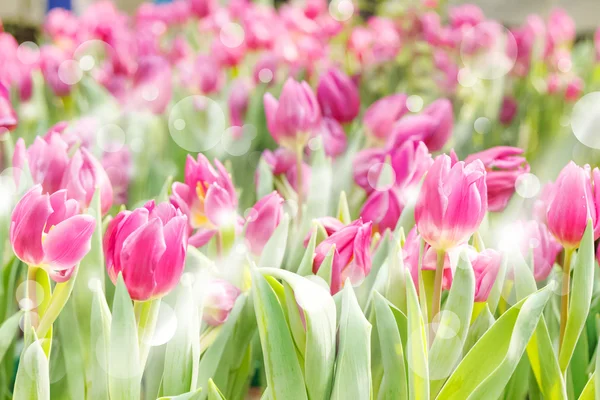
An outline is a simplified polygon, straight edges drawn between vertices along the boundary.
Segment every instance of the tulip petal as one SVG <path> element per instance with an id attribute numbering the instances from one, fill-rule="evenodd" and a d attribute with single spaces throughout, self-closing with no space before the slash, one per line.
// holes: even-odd
<path id="1" fill-rule="evenodd" d="M 79 263 L 84 256 L 88 253 L 91 248 L 91 239 L 96 223 L 95 218 L 89 215 L 77 215 L 61 222 L 52 229 L 47 235 L 43 243 L 43 247 L 45 254 L 44 262 L 50 265 L 57 270 L 70 268 Z"/>
<path id="2" fill-rule="evenodd" d="M 164 227 L 164 237 L 166 248 L 154 272 L 154 276 L 157 287 L 154 292 L 155 296 L 169 292 L 177 284 L 185 266 L 185 258 L 187 247 L 187 216 L 178 216 L 171 219 Z"/>

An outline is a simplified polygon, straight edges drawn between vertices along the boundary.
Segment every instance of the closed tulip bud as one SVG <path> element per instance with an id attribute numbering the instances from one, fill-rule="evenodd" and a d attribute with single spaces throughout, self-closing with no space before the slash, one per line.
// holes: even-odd
<path id="1" fill-rule="evenodd" d="M 101 205 L 101 210 L 104 215 L 112 207 L 113 197 L 113 188 L 106 172 L 102 166 L 96 158 L 84 148 L 80 148 L 75 153 L 69 162 L 64 174 L 61 186 L 67 189 L 68 197 L 76 199 L 84 207 L 89 206 L 96 191 L 99 189 Z"/>
<path id="2" fill-rule="evenodd" d="M 53 193 L 61 188 L 62 183 L 65 172 L 69 163 L 68 146 L 58 135 L 51 135 L 44 139 L 37 137 L 32 145 L 28 148 L 25 147 L 25 141 L 20 137 L 16 143 L 13 158 L 13 166 L 15 173 L 15 179 L 18 185 L 20 179 L 20 171 L 27 165 L 34 183 L 41 185 L 44 192 Z"/>
<path id="3" fill-rule="evenodd" d="M 453 126 L 454 122 L 452 104 L 448 99 L 442 98 L 436 100 L 423 110 L 423 114 L 431 117 L 436 122 L 429 136 L 423 140 L 430 151 L 437 151 L 442 149 L 452 135 Z"/>
<path id="4" fill-rule="evenodd" d="M 136 110 L 147 110 L 157 115 L 164 113 L 171 99 L 172 93 L 172 74 L 171 67 L 165 59 L 157 56 L 149 56 L 141 58 L 138 62 L 138 66 L 133 78 L 133 88 L 125 98 L 125 106 L 130 107 Z"/>
<path id="5" fill-rule="evenodd" d="M 122 211 L 108 224 L 103 241 L 103 248 L 109 277 L 115 283 L 120 272 L 121 273 L 132 300 L 143 301 L 161 297 L 171 291 L 178 283 L 184 268 L 188 237 L 187 224 L 187 217 L 169 203 L 161 203 L 157 205 L 151 200 L 144 207 L 138 208 L 133 211 Z"/>
<path id="6" fill-rule="evenodd" d="M 234 306 L 237 299 L 241 292 L 238 288 L 227 281 L 222 279 L 212 279 L 206 287 L 206 292 L 204 296 L 203 318 L 206 323 L 212 326 L 219 326 L 226 322 L 230 313 Z"/>
<path id="7" fill-rule="evenodd" d="M 313 263 L 313 273 L 317 273 L 323 261 L 329 252 L 332 246 L 335 246 L 332 268 L 331 281 L 331 295 L 337 293 L 342 287 L 347 278 L 354 284 L 358 284 L 367 276 L 371 268 L 371 254 L 370 250 L 371 234 L 371 222 L 364 223 L 359 219 L 334 233 L 319 244 L 315 250 L 315 255 Z"/>
<path id="8" fill-rule="evenodd" d="M 328 237 L 339 230 L 345 227 L 345 224 L 336 218 L 327 216 L 316 219 L 315 221 L 319 226 L 323 228 L 327 236 Z M 303 241 L 304 247 L 307 247 L 315 227 L 313 224 L 313 228 L 308 232 Z"/>
<path id="9" fill-rule="evenodd" d="M 478 228 L 484 217 L 487 210 L 487 188 L 485 180 L 486 173 L 483 165 L 480 160 L 476 160 L 469 164 L 462 162 L 453 163 L 448 155 L 442 154 L 435 159 L 424 180 L 415 208 L 415 219 L 419 232 L 426 242 L 430 244 L 435 250 L 447 250 L 465 242 Z"/>
<path id="10" fill-rule="evenodd" d="M 565 100 L 569 102 L 576 102 L 580 97 L 583 92 L 584 84 L 583 80 L 579 77 L 574 77 L 566 84 L 565 93 Z"/>
<path id="11" fill-rule="evenodd" d="M 502 254 L 492 249 L 486 249 L 474 257 L 471 261 L 472 266 L 475 277 L 475 289 L 474 302 L 483 302 L 487 301 L 489 295 L 498 275 L 498 274 L 502 260 Z"/>
<path id="12" fill-rule="evenodd" d="M 488 200 L 488 210 L 497 212 L 503 211 L 506 207 L 515 190 L 516 181 L 521 175 L 529 172 L 529 166 L 526 159 L 522 155 L 524 151 L 520 148 L 504 146 L 499 146 L 468 156 L 464 161 L 468 163 L 478 159 L 482 161 L 487 172 L 486 177 Z"/>
<path id="13" fill-rule="evenodd" d="M 457 28 L 465 27 L 467 28 L 472 27 L 484 21 L 485 17 L 481 8 L 476 5 L 470 4 L 463 4 L 465 5 L 455 6 L 450 8 L 448 12 L 450 21 L 452 27 Z"/>
<path id="14" fill-rule="evenodd" d="M 385 147 L 392 149 L 401 145 L 408 140 L 420 141 L 424 141 L 428 139 L 434 131 L 436 125 L 436 121 L 428 115 L 423 114 L 421 115 L 409 115 L 404 117 L 396 123 Z"/>
<path id="15" fill-rule="evenodd" d="M 360 99 L 358 89 L 350 77 L 337 69 L 331 68 L 320 77 L 317 89 L 317 98 L 324 116 L 333 118 L 341 123 L 351 122 L 358 114 L 360 110 Z"/>
<path id="16" fill-rule="evenodd" d="M 345 152 L 347 145 L 347 137 L 342 125 L 334 119 L 326 117 L 322 119 L 322 121 L 320 133 L 323 141 L 324 150 L 326 155 L 334 158 Z"/>
<path id="17" fill-rule="evenodd" d="M 403 94 L 395 94 L 383 98 L 372 104 L 365 112 L 363 119 L 367 134 L 383 141 L 392 133 L 395 123 L 401 119 L 408 111 L 406 104 L 407 95 Z"/>
<path id="18" fill-rule="evenodd" d="M 192 71 L 189 72 L 192 74 L 192 80 L 197 80 L 197 85 L 202 94 L 209 94 L 217 92 L 221 89 L 223 82 L 223 73 L 216 59 L 213 57 L 202 55 L 197 58 Z"/>
<path id="19" fill-rule="evenodd" d="M 198 18 L 203 18 L 209 15 L 213 11 L 216 6 L 214 0 L 188 0 L 191 12 Z"/>
<path id="20" fill-rule="evenodd" d="M 238 80 L 232 84 L 231 92 L 230 92 L 228 100 L 230 122 L 232 126 L 243 126 L 245 115 L 248 107 L 250 87 L 248 83 L 242 80 Z"/>
<path id="21" fill-rule="evenodd" d="M 277 100 L 269 93 L 265 94 L 264 101 L 265 110 L 268 128 L 275 141 L 281 145 L 291 149 L 296 150 L 299 146 L 304 147 L 311 135 L 319 130 L 321 122 L 321 112 L 315 96 L 309 85 L 305 82 L 298 83 L 291 78 L 289 78 L 284 85 L 279 100 Z"/>
<path id="22" fill-rule="evenodd" d="M 499 121 L 504 125 L 510 125 L 514 118 L 517 112 L 518 106 L 517 101 L 513 97 L 508 96 L 504 97 L 499 116 Z"/>
<path id="23" fill-rule="evenodd" d="M 552 187 L 547 210 L 547 224 L 550 231 L 557 240 L 567 249 L 578 248 L 586 228 L 588 219 L 592 218 L 594 230 L 594 238 L 597 239 L 600 229 L 597 216 L 598 212 L 597 208 L 600 203 L 600 171 L 596 167 L 592 171 L 588 164 L 582 168 L 571 161 L 560 173 Z"/>
<path id="24" fill-rule="evenodd" d="M 132 172 L 133 164 L 130 151 L 126 146 L 121 149 L 113 152 L 104 152 L 101 163 L 107 174 L 113 189 L 113 197 L 116 204 L 127 204 L 129 186 L 132 176 Z"/>
<path id="25" fill-rule="evenodd" d="M 520 252 L 522 256 L 528 264 L 533 259 L 533 267 L 534 277 L 536 281 L 543 281 L 548 277 L 553 267 L 559 252 L 561 251 L 562 247 L 554 238 L 550 233 L 546 225 L 534 220 L 530 220 L 525 222 L 519 222 L 517 227 L 520 231 L 516 233 Z"/>
<path id="26" fill-rule="evenodd" d="M 551 49 L 570 43 L 575 39 L 576 33 L 576 28 L 574 20 L 566 13 L 566 11 L 560 8 L 553 9 L 548 18 L 548 47 Z"/>
<path id="27" fill-rule="evenodd" d="M 275 82 L 279 61 L 276 55 L 272 52 L 264 53 L 254 66 L 253 73 L 253 79 L 255 84 L 270 84 Z"/>
<path id="28" fill-rule="evenodd" d="M 363 220 L 372 222 L 375 232 L 383 232 L 388 229 L 394 230 L 402 212 L 404 205 L 401 201 L 396 188 L 391 188 L 384 191 L 375 191 L 368 197 L 361 210 L 360 215 Z"/>
<path id="29" fill-rule="evenodd" d="M 43 194 L 41 185 L 36 185 L 27 192 L 16 205 L 11 217 L 10 234 L 10 241 L 15 255 L 25 263 L 31 266 L 38 266 L 47 270 L 51 278 L 57 282 L 63 282 L 69 279 L 76 266 L 89 251 L 91 247 L 91 237 L 94 231 L 96 222 L 92 216 L 86 215 L 78 215 L 79 211 L 78 203 L 74 200 L 67 200 L 66 191 L 62 190 L 56 192 L 51 195 Z"/>
<path id="30" fill-rule="evenodd" d="M 8 90 L 0 81 L 0 137 L 8 131 L 12 130 L 17 127 L 18 119 L 16 113 L 11 103 L 10 99 L 10 95 Z"/>
<path id="31" fill-rule="evenodd" d="M 54 93 L 56 96 L 63 97 L 68 95 L 71 93 L 72 87 L 70 83 L 64 82 L 59 73 L 60 65 L 69 58 L 66 53 L 58 47 L 46 45 L 41 48 L 40 57 L 40 68 L 43 76 L 46 83 Z"/>
<path id="32" fill-rule="evenodd" d="M 272 192 L 261 199 L 253 206 L 247 218 L 246 233 L 246 239 L 252 253 L 259 255 L 279 224 L 283 214 L 283 198 L 276 192 Z"/>

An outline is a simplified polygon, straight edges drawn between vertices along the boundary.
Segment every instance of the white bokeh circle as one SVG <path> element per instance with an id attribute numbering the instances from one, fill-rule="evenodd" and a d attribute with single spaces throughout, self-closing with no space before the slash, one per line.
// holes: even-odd
<path id="1" fill-rule="evenodd" d="M 169 132 L 175 143 L 183 149 L 192 152 L 203 152 L 214 148 L 221 140 L 226 128 L 226 118 L 222 108 L 218 103 L 207 97 L 199 95 L 186 97 L 173 106 L 170 113 L 168 122 Z"/>
<path id="2" fill-rule="evenodd" d="M 589 93 L 579 99 L 573 107 L 570 121 L 573 132 L 575 136 L 582 144 L 595 149 L 600 149 L 600 91 Z"/>

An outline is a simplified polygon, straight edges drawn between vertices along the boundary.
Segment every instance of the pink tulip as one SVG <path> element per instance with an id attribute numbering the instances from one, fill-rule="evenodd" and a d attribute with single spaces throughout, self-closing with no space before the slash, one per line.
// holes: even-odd
<path id="1" fill-rule="evenodd" d="M 594 37 L 595 48 L 596 54 L 596 60 L 599 61 L 600 61 L 600 26 L 596 31 Z"/>
<path id="2" fill-rule="evenodd" d="M 592 170 L 588 165 L 580 167 L 571 161 L 560 173 L 552 187 L 547 212 L 547 222 L 549 230 L 558 241 L 567 249 L 578 248 L 587 225 L 588 218 L 592 218 L 594 230 L 594 239 L 597 239 L 600 233 L 600 226 L 598 216 L 598 206 L 600 202 L 600 171 L 597 167 Z"/>
<path id="3" fill-rule="evenodd" d="M 418 232 L 416 227 L 413 227 L 406 238 L 402 253 L 404 266 L 409 269 L 410 274 L 417 291 L 419 287 L 419 262 L 421 241 L 421 237 Z M 425 243 L 423 251 L 423 262 L 420 264 L 423 270 L 435 271 L 437 262 L 437 254 L 435 250 Z M 446 290 L 450 289 L 453 278 L 453 271 L 451 265 L 449 254 L 446 254 L 444 263 L 442 288 Z"/>
<path id="4" fill-rule="evenodd" d="M 435 159 L 424 180 L 415 209 L 415 219 L 419 232 L 428 244 L 437 250 L 448 250 L 467 241 L 470 236 L 477 230 L 484 217 L 487 210 L 487 186 L 485 180 L 486 173 L 481 160 L 476 160 L 471 163 L 457 162 L 452 165 L 451 159 L 448 155 L 442 154 Z"/>
<path id="5" fill-rule="evenodd" d="M 492 249 L 486 249 L 474 257 L 471 261 L 473 270 L 475 277 L 475 289 L 474 302 L 483 302 L 487 301 L 489 295 L 498 275 L 498 274 L 502 260 L 502 254 Z"/>
<path id="6" fill-rule="evenodd" d="M 270 93 L 265 94 L 264 99 L 265 112 L 267 121 L 268 128 L 275 141 L 281 145 L 294 150 L 299 146 L 304 147 L 311 135 L 319 130 L 321 122 L 321 116 L 320 109 L 315 96 L 309 85 L 305 82 L 298 83 L 290 77 L 285 83 L 278 102 Z"/>
<path id="7" fill-rule="evenodd" d="M 213 279 L 208 283 L 204 297 L 203 318 L 206 323 L 212 326 L 219 326 L 226 322 L 232 309 L 235 305 L 236 300 L 241 292 L 239 289 L 227 281 L 222 279 Z"/>
<path id="8" fill-rule="evenodd" d="M 250 91 L 250 86 L 247 81 L 239 80 L 233 83 L 228 100 L 230 122 L 232 126 L 243 126 L 245 116 L 248 106 Z"/>
<path id="9" fill-rule="evenodd" d="M 200 91 L 204 94 L 210 94 L 219 91 L 223 82 L 223 78 L 222 71 L 214 57 L 201 55 L 195 60 L 194 69 L 191 73 L 194 78 L 192 79 L 197 79 Z"/>
<path id="10" fill-rule="evenodd" d="M 147 56 L 139 60 L 137 69 L 133 77 L 133 87 L 129 93 L 125 98 L 125 106 L 138 110 L 147 110 L 157 115 L 164 113 L 172 97 L 172 73 L 171 68 L 168 63 L 164 58 L 156 56 Z"/>
<path id="11" fill-rule="evenodd" d="M 548 19 L 548 45 L 550 49 L 553 49 L 560 46 L 571 43 L 575 39 L 576 33 L 576 28 L 575 23 L 571 17 L 567 14 L 565 10 L 558 8 L 552 10 Z"/>
<path id="12" fill-rule="evenodd" d="M 65 82 L 59 72 L 60 65 L 65 61 L 68 60 L 68 56 L 66 52 L 57 47 L 46 45 L 41 48 L 40 55 L 40 66 L 44 79 L 46 83 L 54 93 L 56 96 L 63 97 L 69 95 L 72 89 L 71 82 Z"/>
<path id="13" fill-rule="evenodd" d="M 369 274 L 371 267 L 371 255 L 370 251 L 371 231 L 371 222 L 364 223 L 359 219 L 336 232 L 320 243 L 315 250 L 315 255 L 313 265 L 313 273 L 317 273 L 323 261 L 329 252 L 332 246 L 335 246 L 331 279 L 331 295 L 340 291 L 347 278 L 354 284 L 358 284 Z"/>
<path id="14" fill-rule="evenodd" d="M 311 167 L 307 163 L 303 162 L 302 165 L 302 174 L 303 180 L 302 187 L 304 198 L 307 198 L 310 190 L 310 185 L 312 173 Z M 297 167 L 295 163 L 286 171 L 285 176 L 292 187 L 297 193 L 300 189 L 298 180 Z"/>
<path id="15" fill-rule="evenodd" d="M 499 121 L 504 125 L 510 125 L 514 118 L 517 112 L 518 106 L 517 100 L 510 96 L 504 97 L 499 116 Z"/>
<path id="16" fill-rule="evenodd" d="M 262 156 L 271 169 L 273 175 L 277 175 L 284 174 L 295 165 L 295 154 L 291 151 L 285 148 L 280 147 L 272 151 L 268 149 L 264 151 Z"/>
<path id="17" fill-rule="evenodd" d="M 338 121 L 331 118 L 323 117 L 320 132 L 323 143 L 325 154 L 330 157 L 334 158 L 344 153 L 347 147 L 347 137 L 345 131 Z"/>
<path id="18" fill-rule="evenodd" d="M 366 110 L 363 118 L 363 122 L 369 135 L 373 136 L 378 139 L 386 139 L 392 132 L 395 123 L 401 119 L 408 111 L 406 104 L 407 95 L 403 94 L 397 94 L 385 97 L 375 102 Z"/>
<path id="19" fill-rule="evenodd" d="M 157 205 L 151 200 L 144 207 L 138 208 L 133 211 L 122 211 L 108 224 L 103 242 L 104 252 L 109 277 L 115 283 L 120 272 L 130 295 L 133 300 L 142 301 L 161 297 L 171 291 L 178 283 L 184 268 L 188 237 L 187 230 L 187 217 L 169 203 L 161 203 Z"/>
<path id="20" fill-rule="evenodd" d="M 214 0 L 188 0 L 190 7 L 191 12 L 198 18 L 203 18 L 208 16 L 215 9 L 216 5 Z"/>
<path id="21" fill-rule="evenodd" d="M 8 90 L 0 81 L 0 137 L 9 131 L 13 130 L 17 126 L 18 120 L 16 113 L 11 103 L 10 99 L 10 95 Z"/>
<path id="22" fill-rule="evenodd" d="M 121 149 L 113 152 L 105 152 L 101 160 L 101 164 L 105 170 L 113 189 L 114 202 L 117 204 L 126 204 L 128 197 L 128 190 L 130 182 L 132 178 L 133 166 L 133 162 L 130 151 L 126 146 Z"/>
<path id="23" fill-rule="evenodd" d="M 522 175 L 529 172 L 529 166 L 526 159 L 522 155 L 524 151 L 520 148 L 504 146 L 498 146 L 478 153 L 472 154 L 465 159 L 465 162 L 469 163 L 475 160 L 481 160 L 484 165 L 487 172 L 486 179 L 489 211 L 499 212 L 504 210 L 514 192 L 517 179 Z"/>
<path id="24" fill-rule="evenodd" d="M 423 141 L 427 140 L 432 134 L 436 126 L 436 121 L 431 117 L 422 113 L 421 115 L 408 115 L 399 120 L 394 126 L 386 144 L 386 148 L 393 148 L 401 145 L 408 140 Z"/>
<path id="25" fill-rule="evenodd" d="M 106 172 L 98 160 L 84 148 L 80 148 L 75 153 L 69 162 L 64 174 L 61 186 L 67 189 L 68 197 L 78 200 L 83 207 L 89 207 L 95 192 L 99 190 L 100 194 L 101 210 L 104 215 L 111 208 L 113 201 L 113 188 Z"/>
<path id="26" fill-rule="evenodd" d="M 476 5 L 472 4 L 463 4 L 465 5 L 455 6 L 450 8 L 448 12 L 451 26 L 455 28 L 472 27 L 484 21 L 485 17 L 481 8 Z"/>
<path id="27" fill-rule="evenodd" d="M 23 139 L 19 138 L 15 146 L 15 151 L 13 157 L 13 167 L 15 171 L 15 179 L 18 185 L 20 179 L 20 171 L 27 165 L 34 183 L 41 184 L 44 193 L 53 193 L 62 188 L 63 177 L 69 163 L 68 148 L 67 144 L 57 135 L 52 135 L 44 139 L 37 137 L 32 145 L 27 148 Z"/>
<path id="28" fill-rule="evenodd" d="M 372 222 L 374 231 L 383 233 L 386 229 L 394 230 L 403 210 L 404 206 L 395 187 L 384 191 L 375 191 L 369 195 L 360 212 L 360 215 L 363 220 Z"/>
<path id="29" fill-rule="evenodd" d="M 334 233 L 345 227 L 346 225 L 338 219 L 333 217 L 326 216 L 313 220 L 317 223 L 324 229 L 327 237 L 331 236 Z M 304 247 L 307 247 L 314 230 L 314 228 L 307 233 L 304 239 L 303 243 Z"/>
<path id="30" fill-rule="evenodd" d="M 242 62 L 247 52 L 247 48 L 244 41 L 239 45 L 231 47 L 224 44 L 220 37 L 215 38 L 211 46 L 211 53 L 218 62 L 220 67 L 224 68 L 237 66 Z M 237 40 L 237 38 L 227 39 L 226 37 L 225 40 L 231 42 Z"/>
<path id="31" fill-rule="evenodd" d="M 451 102 L 447 99 L 442 98 L 434 101 L 423 110 L 423 114 L 432 117 L 435 122 L 435 125 L 427 138 L 424 138 L 423 142 L 425 143 L 430 151 L 437 151 L 442 149 L 452 134 L 453 126 L 453 112 Z"/>
<path id="32" fill-rule="evenodd" d="M 276 76 L 279 62 L 278 57 L 273 52 L 268 52 L 263 54 L 254 66 L 253 73 L 254 84 L 271 84 L 276 80 Z"/>
<path id="33" fill-rule="evenodd" d="M 582 79 L 576 76 L 570 79 L 567 84 L 565 90 L 565 100 L 572 103 L 577 101 L 581 96 L 583 92 L 584 88 L 584 83 Z"/>
<path id="34" fill-rule="evenodd" d="M 75 200 L 67 200 L 66 191 L 62 190 L 56 192 L 51 195 L 43 194 L 41 185 L 36 185 L 27 192 L 16 205 L 11 217 L 10 234 L 10 241 L 15 255 L 25 263 L 31 266 L 39 266 L 47 270 L 51 278 L 57 282 L 63 282 L 68 280 L 79 262 L 91 250 L 91 237 L 94 231 L 96 222 L 92 216 L 86 215 L 79 215 L 79 206 Z"/>
<path id="35" fill-rule="evenodd" d="M 546 225 L 534 220 L 530 220 L 525 222 L 520 222 L 518 225 L 521 231 L 518 238 L 518 242 L 521 254 L 528 263 L 529 263 L 533 254 L 533 267 L 534 277 L 536 281 L 543 281 L 549 276 L 558 255 L 562 247 L 553 237 L 550 233 Z"/>
<path id="36" fill-rule="evenodd" d="M 249 245 L 251 252 L 257 255 L 261 253 L 264 247 L 277 227 L 283 215 L 283 198 L 276 192 L 272 192 L 261 199 L 253 206 L 247 218 L 246 233 L 246 239 Z"/>
<path id="37" fill-rule="evenodd" d="M 339 70 L 331 67 L 327 72 L 321 75 L 317 89 L 317 98 L 324 116 L 332 118 L 341 123 L 351 122 L 358 114 L 360 110 L 360 99 L 358 89 L 350 77 Z"/>
<path id="38" fill-rule="evenodd" d="M 75 41 L 79 32 L 79 22 L 76 16 L 70 11 L 60 8 L 54 8 L 48 12 L 43 27 L 44 33 L 50 37 L 54 42 L 58 42 L 66 40 Z"/>

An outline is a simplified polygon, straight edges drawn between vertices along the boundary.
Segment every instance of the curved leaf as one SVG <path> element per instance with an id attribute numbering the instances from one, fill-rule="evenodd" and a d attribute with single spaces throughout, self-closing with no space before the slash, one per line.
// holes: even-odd
<path id="1" fill-rule="evenodd" d="M 405 275 L 407 303 L 407 341 L 406 348 L 408 367 L 409 398 L 417 400 L 425 399 L 429 399 L 429 372 L 428 359 L 427 338 L 424 319 L 421 310 L 415 287 L 409 271 L 405 269 Z"/>
<path id="2" fill-rule="evenodd" d="M 23 400 L 50 400 L 50 389 L 49 366 L 46 356 L 39 340 L 35 339 L 23 352 L 17 373 L 13 397 L 14 399 Z M 31 334 L 35 337 L 35 332 Z"/>

